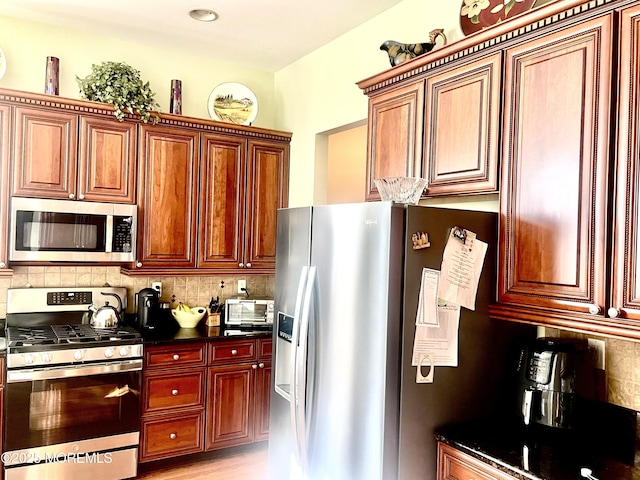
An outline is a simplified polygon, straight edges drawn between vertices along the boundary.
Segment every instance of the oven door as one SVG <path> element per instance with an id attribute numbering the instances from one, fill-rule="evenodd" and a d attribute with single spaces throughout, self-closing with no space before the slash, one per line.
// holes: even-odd
<path id="1" fill-rule="evenodd" d="M 4 418 L 5 440 L 5 452 L 26 451 L 30 449 L 80 442 L 87 440 L 106 437 L 119 438 L 132 436 L 126 434 L 132 432 L 139 433 L 139 424 L 142 359 L 84 365 L 80 367 L 58 367 L 43 369 L 7 370 L 7 385 L 5 391 L 6 414 Z M 127 445 L 111 445 L 110 448 L 121 448 Z"/>

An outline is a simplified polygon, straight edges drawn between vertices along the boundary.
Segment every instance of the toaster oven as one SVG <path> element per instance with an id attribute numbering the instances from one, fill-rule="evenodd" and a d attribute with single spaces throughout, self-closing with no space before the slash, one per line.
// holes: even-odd
<path id="1" fill-rule="evenodd" d="M 225 301 L 225 315 L 224 322 L 226 325 L 243 326 L 254 326 L 258 325 L 271 326 L 273 323 L 274 299 L 261 299 L 236 298 Z"/>

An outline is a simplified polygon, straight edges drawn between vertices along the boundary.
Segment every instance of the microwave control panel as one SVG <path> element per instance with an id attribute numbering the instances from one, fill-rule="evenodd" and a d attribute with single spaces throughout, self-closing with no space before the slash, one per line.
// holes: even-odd
<path id="1" fill-rule="evenodd" d="M 133 217 L 129 216 L 113 216 L 113 228 L 112 251 L 120 253 L 128 253 L 132 251 L 133 240 Z"/>

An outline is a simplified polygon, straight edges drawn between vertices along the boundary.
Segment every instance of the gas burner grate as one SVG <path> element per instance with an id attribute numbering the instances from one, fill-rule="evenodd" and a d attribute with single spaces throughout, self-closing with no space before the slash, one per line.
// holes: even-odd
<path id="1" fill-rule="evenodd" d="M 46 345 L 58 343 L 55 335 L 52 330 L 47 327 L 8 327 L 6 330 L 7 342 L 8 346 Z"/>
<path id="2" fill-rule="evenodd" d="M 78 324 L 76 325 L 52 325 L 51 328 L 58 339 L 58 343 L 77 343 L 97 341 L 101 339 L 99 334 L 90 325 L 82 324 Z"/>

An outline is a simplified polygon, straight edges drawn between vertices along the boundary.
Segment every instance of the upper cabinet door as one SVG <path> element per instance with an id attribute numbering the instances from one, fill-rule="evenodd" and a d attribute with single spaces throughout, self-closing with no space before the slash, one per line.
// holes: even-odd
<path id="1" fill-rule="evenodd" d="M 497 192 L 497 185 L 501 92 L 501 52 L 491 56 L 441 72 L 426 78 L 425 138 L 425 151 L 422 169 L 424 177 L 428 179 L 426 194 L 430 196 L 471 193 Z"/>
<path id="2" fill-rule="evenodd" d="M 640 190 L 640 46 L 640 5 L 621 11 L 620 29 L 619 93 L 618 98 L 619 111 L 616 180 L 615 220 L 613 232 L 614 246 L 612 284 L 612 308 L 607 315 L 625 319 L 640 320 L 640 219 L 640 200 L 637 195 Z"/>
<path id="3" fill-rule="evenodd" d="M 246 195 L 246 208 L 244 258 L 244 268 L 255 269 L 275 269 L 276 241 L 276 224 L 277 210 L 288 206 L 289 163 L 289 145 L 264 141 L 249 141 L 249 162 L 247 170 Z"/>
<path id="4" fill-rule="evenodd" d="M 374 182 L 375 179 L 390 177 L 408 177 L 421 176 L 423 120 L 424 98 L 424 79 L 404 87 L 398 88 L 378 96 L 374 96 L 369 99 L 366 185 L 365 200 L 379 200 L 380 197 Z"/>
<path id="5" fill-rule="evenodd" d="M 81 116 L 80 121 L 80 159 L 78 169 L 78 190 L 77 195 L 79 199 L 108 202 L 129 203 L 135 203 L 135 191 L 136 137 L 137 128 L 136 124 L 128 121 L 121 122 L 100 117 Z"/>
<path id="6" fill-rule="evenodd" d="M 8 219 L 9 213 L 8 209 L 9 201 L 9 180 L 8 176 L 9 168 L 9 148 L 11 143 L 9 134 L 10 128 L 10 119 L 11 107 L 7 105 L 0 105 L 0 276 L 5 275 L 12 275 L 12 271 L 8 267 L 8 240 L 9 236 L 8 227 Z"/>
<path id="7" fill-rule="evenodd" d="M 518 314 L 517 308 L 503 316 L 513 318 L 531 318 L 536 315 L 534 306 L 549 309 L 538 313 L 537 322 L 561 324 L 566 317 L 598 314 L 602 320 L 606 294 L 605 261 L 607 222 L 608 157 L 609 153 L 612 47 L 612 15 L 608 14 L 535 39 L 506 50 L 503 159 L 500 202 L 499 274 L 498 303 L 505 305 L 503 312 L 511 305 L 526 308 Z"/>
<path id="8" fill-rule="evenodd" d="M 196 180 L 199 163 L 198 132 L 158 126 L 145 125 L 141 127 L 141 150 L 139 174 L 139 186 L 142 197 L 138 203 L 142 207 L 139 219 L 138 268 L 194 268 L 196 260 L 196 237 L 193 233 L 197 209 L 197 187 Z"/>
<path id="9" fill-rule="evenodd" d="M 77 115 L 68 112 L 24 107 L 16 107 L 15 112 L 14 174 L 13 195 L 19 196 L 49 198 L 74 198 L 76 192 L 77 136 L 78 122 Z"/>
<path id="10" fill-rule="evenodd" d="M 242 138 L 222 135 L 204 134 L 202 142 L 203 159 L 200 176 L 200 219 L 199 223 L 200 253 L 199 267 L 237 268 L 242 261 L 242 255 L 245 208 L 246 150 L 247 141 Z"/>

